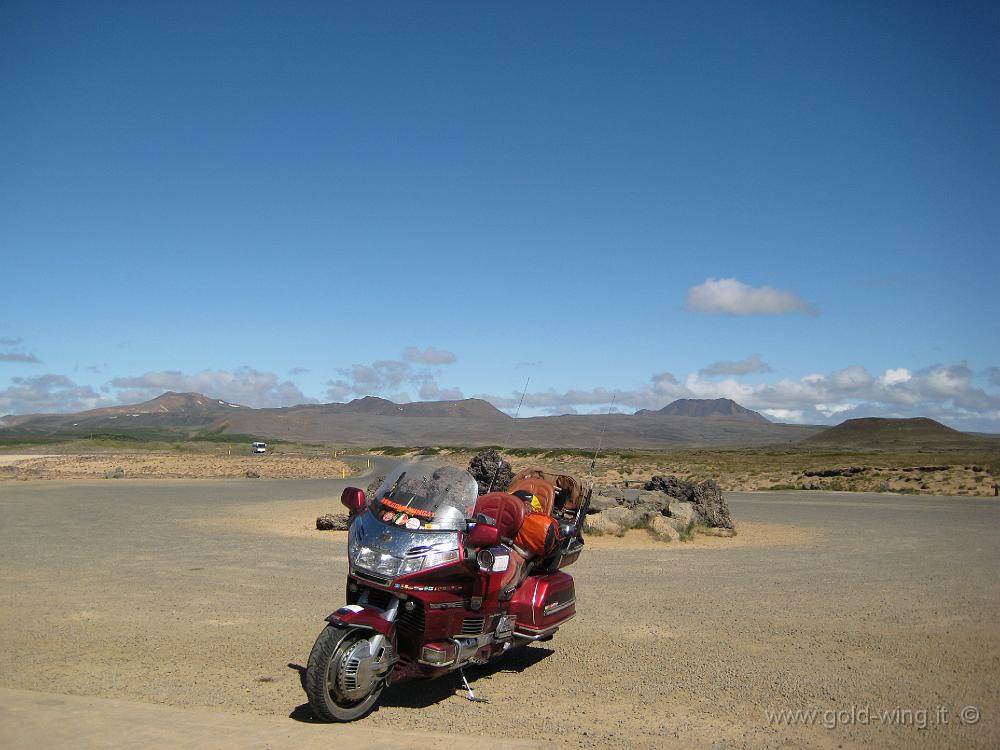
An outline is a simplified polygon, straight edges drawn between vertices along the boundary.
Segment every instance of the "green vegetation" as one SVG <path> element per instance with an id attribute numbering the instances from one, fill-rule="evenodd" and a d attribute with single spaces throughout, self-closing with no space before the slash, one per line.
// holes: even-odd
<path id="1" fill-rule="evenodd" d="M 331 447 L 312 443 L 301 443 L 250 435 L 210 433 L 196 435 L 186 439 L 180 438 L 175 434 L 151 434 L 102 432 L 86 436 L 0 436 L 0 453 L 29 452 L 60 454 L 89 453 L 185 453 L 190 454 L 230 452 L 234 454 L 249 453 L 251 442 L 264 439 L 270 452 L 287 453 L 330 454 Z"/>

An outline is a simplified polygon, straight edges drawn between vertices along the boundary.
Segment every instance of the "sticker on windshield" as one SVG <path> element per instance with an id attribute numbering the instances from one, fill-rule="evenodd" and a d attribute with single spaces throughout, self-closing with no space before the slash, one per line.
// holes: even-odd
<path id="1" fill-rule="evenodd" d="M 406 521 L 405 526 L 406 528 L 412 530 L 416 530 L 421 527 L 421 523 L 419 519 L 415 518 L 410 518 Z"/>
<path id="2" fill-rule="evenodd" d="M 393 512 L 390 511 L 383 514 L 382 519 L 386 523 L 390 522 L 394 519 L 395 515 Z"/>
<path id="3" fill-rule="evenodd" d="M 400 513 L 396 518 L 394 522 L 396 526 L 403 526 L 409 520 L 409 516 L 405 513 Z"/>
<path id="4" fill-rule="evenodd" d="M 404 512 L 410 515 L 420 516 L 430 519 L 434 518 L 434 512 L 418 508 L 413 508 L 384 498 L 382 501 L 382 505 L 387 509 Z"/>

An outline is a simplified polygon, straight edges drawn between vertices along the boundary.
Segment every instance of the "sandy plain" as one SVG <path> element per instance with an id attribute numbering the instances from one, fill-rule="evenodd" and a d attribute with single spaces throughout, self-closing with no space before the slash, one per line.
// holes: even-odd
<path id="1" fill-rule="evenodd" d="M 0 453 L 0 480 L 90 480 L 105 479 L 107 473 L 122 468 L 126 478 L 147 479 L 215 479 L 245 477 L 250 470 L 265 479 L 339 478 L 355 471 L 346 463 L 333 457 L 332 453 L 270 453 L 262 455 L 252 455 L 243 450 L 235 453 L 207 452 L 146 451 L 130 453 L 31 454 Z"/>
<path id="2" fill-rule="evenodd" d="M 391 687 L 366 724 L 376 729 L 445 732 L 541 740 L 565 747 L 996 747 L 1000 742 L 1000 557 L 996 542 L 1000 505 L 991 499 L 783 492 L 728 494 L 741 533 L 735 539 L 699 538 L 693 543 L 657 544 L 640 530 L 621 539 L 593 538 L 571 572 L 577 581 L 578 613 L 550 642 L 515 651 L 497 665 L 468 671 L 474 688 L 491 703 L 472 703 L 457 695 L 458 677 Z M 314 517 L 335 507 L 343 481 L 127 480 L 7 482 L 0 485 L 0 643 L 0 687 L 158 704 L 200 711 L 255 715 L 310 722 L 299 676 L 323 617 L 342 602 L 346 565 L 345 534 L 312 530 Z M 814 719 L 786 724 L 767 712 L 817 710 Z M 959 717 L 968 705 L 980 712 L 975 724 Z"/>
<path id="3" fill-rule="evenodd" d="M 717 448 L 604 454 L 592 472 L 590 453 L 514 449 L 505 455 L 517 470 L 539 466 L 568 472 L 601 485 L 623 487 L 625 482 L 642 482 L 656 474 L 670 474 L 695 483 L 711 477 L 726 491 L 788 490 L 807 486 L 820 491 L 849 491 L 958 496 L 994 496 L 994 485 L 1000 477 L 1000 462 L 995 451 L 826 451 L 814 452 L 776 448 Z M 386 462 L 408 458 L 438 460 L 466 468 L 476 452 L 465 449 L 409 449 L 402 455 L 382 456 L 377 452 L 354 458 L 333 453 L 333 449 L 280 444 L 266 455 L 250 455 L 243 445 L 230 450 L 220 445 L 188 443 L 170 450 L 119 450 L 83 451 L 71 444 L 59 446 L 61 450 L 44 453 L 0 452 L 0 480 L 97 480 L 120 467 L 128 478 L 171 479 L 177 478 L 202 479 L 237 478 L 252 470 L 263 479 L 329 479 L 364 471 L 367 461 Z M 860 471 L 837 476 L 816 476 L 817 470 L 838 469 L 857 466 Z"/>

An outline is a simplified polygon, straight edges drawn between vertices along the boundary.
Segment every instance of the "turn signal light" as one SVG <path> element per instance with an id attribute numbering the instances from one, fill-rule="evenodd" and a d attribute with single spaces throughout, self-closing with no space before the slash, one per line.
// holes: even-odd
<path id="1" fill-rule="evenodd" d="M 454 663 L 457 657 L 457 648 L 454 643 L 446 642 L 427 643 L 422 649 L 419 661 L 422 663 L 434 666 L 446 666 Z"/>

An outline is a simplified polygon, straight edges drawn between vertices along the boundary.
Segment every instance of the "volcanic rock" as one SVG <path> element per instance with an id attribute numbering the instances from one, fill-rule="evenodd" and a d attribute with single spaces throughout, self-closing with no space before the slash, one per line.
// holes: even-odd
<path id="1" fill-rule="evenodd" d="M 688 482 L 679 479 L 675 476 L 655 475 L 644 486 L 645 490 L 651 492 L 661 492 L 682 501 L 692 502 L 694 494 L 694 485 Z"/>
<path id="2" fill-rule="evenodd" d="M 316 526 L 317 530 L 348 530 L 350 520 L 347 513 L 336 513 L 334 514 L 327 514 L 317 517 L 316 522 Z"/>
<path id="3" fill-rule="evenodd" d="M 709 526 L 727 529 L 733 529 L 733 523 L 728 505 L 725 500 L 721 490 L 714 480 L 709 479 L 694 487 L 693 508 Z"/>
<path id="4" fill-rule="evenodd" d="M 506 491 L 514 477 L 513 469 L 508 461 L 504 461 L 499 451 L 495 449 L 488 449 L 474 456 L 469 465 L 469 471 L 478 482 L 480 496 L 490 491 Z"/>

